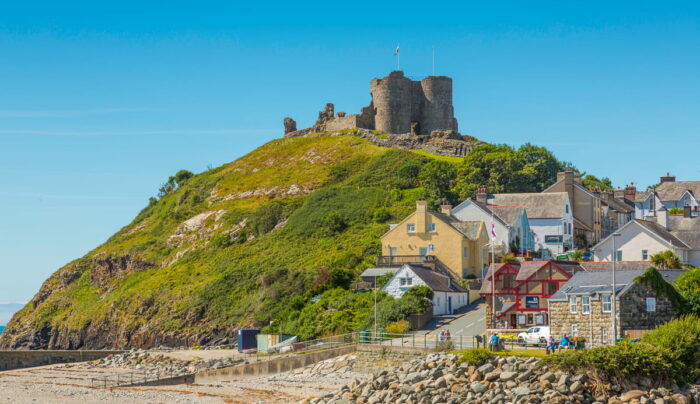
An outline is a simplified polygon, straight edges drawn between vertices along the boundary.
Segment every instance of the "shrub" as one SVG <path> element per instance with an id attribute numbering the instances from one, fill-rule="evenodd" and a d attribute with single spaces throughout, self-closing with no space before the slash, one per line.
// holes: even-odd
<path id="1" fill-rule="evenodd" d="M 380 207 L 374 211 L 373 218 L 374 221 L 378 223 L 383 223 L 387 221 L 391 218 L 391 214 L 389 210 L 385 207 Z"/>
<path id="2" fill-rule="evenodd" d="M 259 236 L 267 233 L 274 229 L 274 228 L 281 219 L 283 214 L 282 206 L 278 203 L 270 203 L 272 204 L 263 205 L 252 215 L 250 227 L 252 228 L 255 235 Z"/>
<path id="3" fill-rule="evenodd" d="M 446 352 L 453 351 L 455 348 L 454 343 L 450 341 L 442 341 L 437 344 L 436 345 L 434 351 L 439 352 Z"/>
<path id="4" fill-rule="evenodd" d="M 337 268 L 330 271 L 330 288 L 339 288 L 348 289 L 355 277 L 354 272 L 341 268 Z"/>
<path id="5" fill-rule="evenodd" d="M 572 351 L 567 351 L 546 357 L 540 362 L 540 366 L 547 366 L 570 372 L 577 372 L 594 371 L 598 376 L 610 381 L 619 382 L 634 376 L 647 376 L 657 380 L 669 380 L 672 375 L 672 364 L 668 362 L 662 349 L 650 344 L 642 342 L 634 343 L 625 341 L 613 346 L 605 346 L 593 348 L 588 350 Z"/>
<path id="6" fill-rule="evenodd" d="M 484 348 L 477 348 L 464 351 L 459 359 L 459 362 L 466 363 L 472 365 L 479 365 L 489 359 L 492 355 L 490 351 Z"/>
<path id="7" fill-rule="evenodd" d="M 642 341 L 661 349 L 668 360 L 672 365 L 673 379 L 681 383 L 692 383 L 696 381 L 700 378 L 700 339 L 697 338 L 700 333 L 700 317 L 693 315 L 687 315 L 671 321 L 644 335 Z"/>
<path id="8" fill-rule="evenodd" d="M 410 325 L 408 321 L 404 320 L 400 320 L 389 324 L 385 327 L 386 332 L 392 334 L 406 334 L 410 329 Z"/>
<path id="9" fill-rule="evenodd" d="M 694 268 L 685 273 L 678 278 L 675 283 L 676 288 L 686 302 L 685 312 L 699 316 L 700 316 L 700 268 Z"/>
<path id="10" fill-rule="evenodd" d="M 518 260 L 513 253 L 507 253 L 503 258 L 503 262 L 506 263 L 515 263 L 519 262 Z"/>
<path id="11" fill-rule="evenodd" d="M 340 212 L 336 211 L 333 211 L 328 214 L 324 220 L 324 227 L 332 233 L 339 233 L 345 230 L 348 226 L 345 220 Z"/>
<path id="12" fill-rule="evenodd" d="M 393 277 L 394 273 L 387 273 L 387 274 L 380 276 L 376 278 L 376 287 L 379 288 L 383 288 L 389 280 Z"/>

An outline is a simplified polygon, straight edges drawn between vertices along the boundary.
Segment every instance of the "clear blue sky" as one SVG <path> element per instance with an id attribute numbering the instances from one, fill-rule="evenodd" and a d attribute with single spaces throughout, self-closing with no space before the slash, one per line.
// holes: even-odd
<path id="1" fill-rule="evenodd" d="M 2 4 L 0 19 L 0 301 L 27 301 L 55 269 L 92 249 L 133 218 L 167 176 L 182 168 L 197 172 L 232 160 L 282 134 L 282 117 L 293 116 L 301 127 L 311 124 L 325 102 L 334 101 L 337 111 L 356 112 L 369 101 L 368 81 L 395 68 L 394 48 L 400 43 L 402 69 L 410 76 L 420 77 L 431 73 L 431 47 L 437 49 L 436 73 L 454 77 L 454 104 L 461 131 L 489 142 L 517 145 L 527 141 L 546 146 L 584 171 L 611 178 L 616 186 L 632 181 L 644 186 L 655 182 L 667 170 L 683 179 L 700 179 L 696 158 L 700 144 L 700 7 L 698 2 L 475 2 L 405 2 L 390 7 L 379 2 L 206 2 L 177 2 L 15 1 Z"/>

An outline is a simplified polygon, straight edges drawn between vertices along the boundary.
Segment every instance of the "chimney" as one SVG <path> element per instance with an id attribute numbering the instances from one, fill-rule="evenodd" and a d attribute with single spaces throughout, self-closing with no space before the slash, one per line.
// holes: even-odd
<path id="1" fill-rule="evenodd" d="M 675 176 L 671 176 L 669 172 L 667 172 L 665 176 L 660 177 L 660 183 L 669 182 L 675 182 L 676 179 Z"/>
<path id="2" fill-rule="evenodd" d="M 663 205 L 658 209 L 657 214 L 657 223 L 663 227 L 668 230 L 668 211 Z"/>
<path id="3" fill-rule="evenodd" d="M 636 191 L 636 187 L 633 183 L 627 186 L 626 185 L 624 196 L 627 199 L 634 201 L 636 199 L 636 195 L 637 189 Z"/>
<path id="4" fill-rule="evenodd" d="M 440 210 L 442 214 L 444 214 L 448 216 L 451 216 L 452 210 L 452 205 L 448 204 L 444 204 L 440 206 Z"/>
<path id="5" fill-rule="evenodd" d="M 614 189 L 613 192 L 612 190 L 614 199 L 621 199 L 626 198 L 627 193 L 627 189 L 626 188 L 624 189 Z"/>
<path id="6" fill-rule="evenodd" d="M 691 218 L 692 216 L 692 210 L 691 206 L 686 205 L 685 207 L 684 205 L 684 218 Z"/>
<path id="7" fill-rule="evenodd" d="M 416 217 L 415 215 L 416 224 L 415 229 L 416 233 L 423 234 L 427 232 L 427 201 L 423 200 L 417 200 L 416 205 Z"/>
<path id="8" fill-rule="evenodd" d="M 578 184 L 582 184 L 582 180 L 581 175 L 580 173 L 574 173 L 573 176 L 573 182 Z"/>
<path id="9" fill-rule="evenodd" d="M 476 197 L 477 202 L 484 203 L 482 204 L 487 204 L 488 194 L 488 187 L 486 186 L 482 186 L 478 188 L 478 189 Z"/>

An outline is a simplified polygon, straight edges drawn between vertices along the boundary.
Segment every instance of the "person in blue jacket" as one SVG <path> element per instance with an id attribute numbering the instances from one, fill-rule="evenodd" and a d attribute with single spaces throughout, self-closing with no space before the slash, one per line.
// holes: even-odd
<path id="1" fill-rule="evenodd" d="M 491 337 L 490 343 L 490 347 L 492 351 L 493 351 L 497 350 L 498 344 L 499 346 L 500 339 L 497 333 L 494 333 Z"/>
<path id="2" fill-rule="evenodd" d="M 570 348 L 570 345 L 571 343 L 569 338 L 566 333 L 560 340 L 560 346 L 559 344 L 560 349 L 566 349 Z"/>

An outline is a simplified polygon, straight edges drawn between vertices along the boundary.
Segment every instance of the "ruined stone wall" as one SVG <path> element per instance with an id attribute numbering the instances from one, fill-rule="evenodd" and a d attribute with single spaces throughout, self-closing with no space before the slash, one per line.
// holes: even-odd
<path id="1" fill-rule="evenodd" d="M 375 129 L 389 133 L 406 133 L 410 132 L 410 124 L 412 116 L 412 108 L 415 104 L 414 99 L 413 82 L 409 79 L 405 77 L 401 71 L 393 71 L 387 77 L 380 79 L 372 79 L 370 86 L 370 92 L 372 97 L 372 101 L 376 112 L 375 121 Z"/>
<path id="2" fill-rule="evenodd" d="M 328 120 L 325 124 L 324 131 L 336 131 L 350 129 L 358 128 L 358 119 L 359 115 L 353 114 L 354 115 L 338 116 Z"/>

